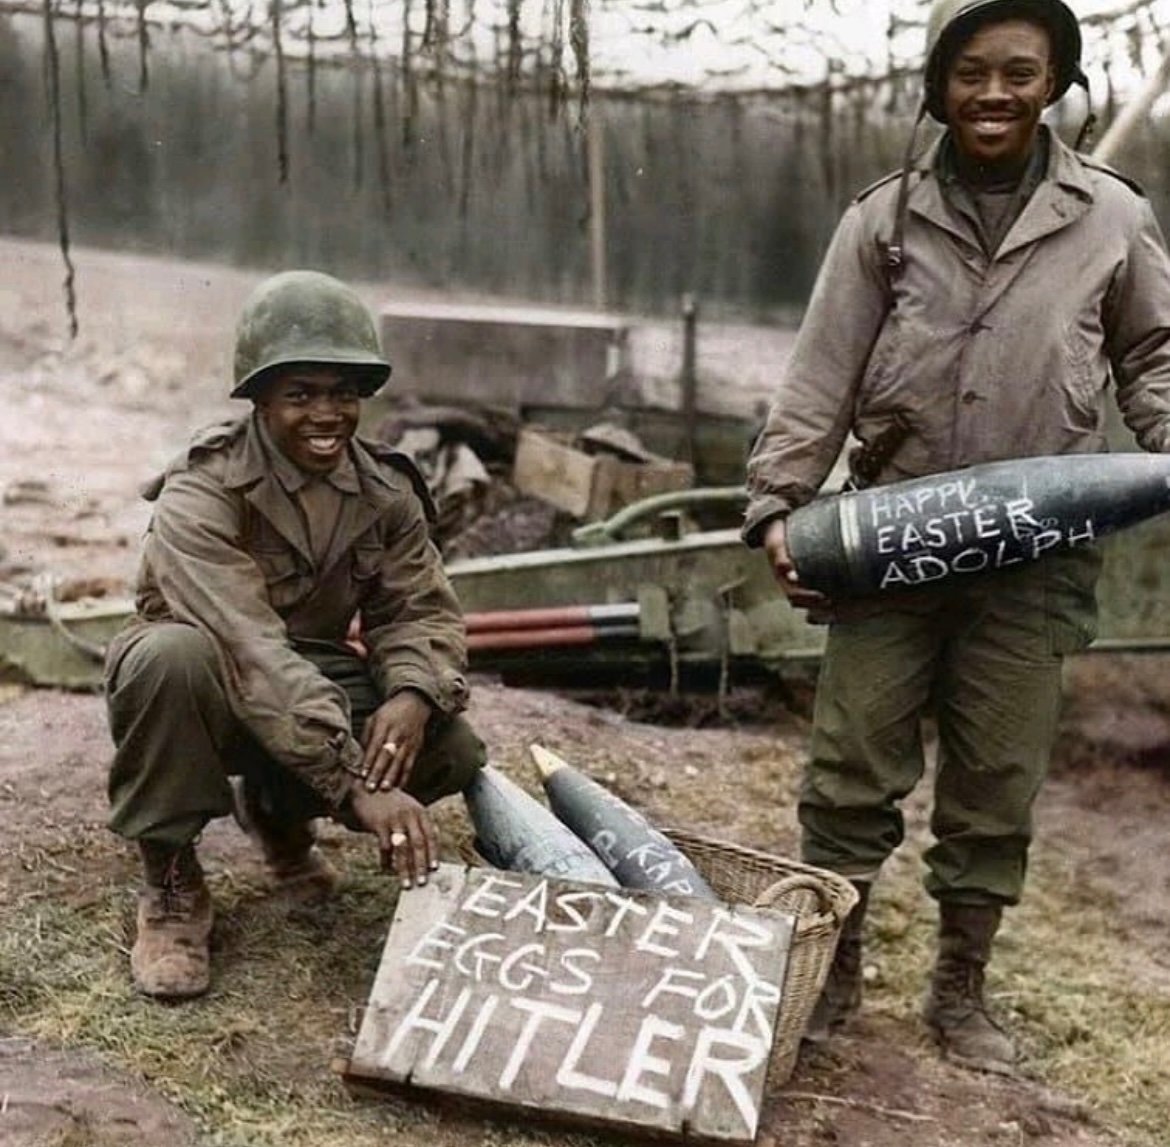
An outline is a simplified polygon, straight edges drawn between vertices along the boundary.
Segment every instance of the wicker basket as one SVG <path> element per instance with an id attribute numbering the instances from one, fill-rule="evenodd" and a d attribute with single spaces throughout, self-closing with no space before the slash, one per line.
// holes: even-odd
<path id="1" fill-rule="evenodd" d="M 768 1077 L 770 1085 L 779 1086 L 788 1080 L 794 1068 L 803 1035 L 828 972 L 843 921 L 859 897 L 851 882 L 837 874 L 780 856 L 674 829 L 663 829 L 664 834 L 686 854 L 717 895 L 727 903 L 779 910 L 793 914 L 795 923 L 788 959 L 780 1013 L 777 1020 Z M 486 865 L 469 838 L 457 840 L 461 857 L 470 864 Z"/>

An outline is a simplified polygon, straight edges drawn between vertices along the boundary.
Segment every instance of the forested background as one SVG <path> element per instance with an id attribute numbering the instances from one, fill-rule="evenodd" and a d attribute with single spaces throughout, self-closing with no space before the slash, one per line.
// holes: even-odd
<path id="1" fill-rule="evenodd" d="M 308 61 L 283 54 L 277 44 L 229 52 L 180 22 L 108 25 L 47 10 L 0 13 L 0 232 L 91 245 L 261 268 L 312 265 L 349 278 L 397 281 L 587 306 L 596 296 L 591 274 L 589 162 L 603 172 L 607 306 L 639 314 L 674 313 L 684 292 L 700 296 L 707 312 L 766 320 L 798 313 L 837 215 L 854 192 L 899 164 L 919 97 L 915 74 L 747 92 L 590 91 L 587 114 L 596 133 L 592 153 L 581 104 L 534 82 L 411 73 L 409 58 L 373 52 Z M 1149 119 L 1114 161 L 1144 184 L 1165 224 L 1170 224 L 1170 131 L 1163 119 Z M 1084 99 L 1075 91 L 1053 113 L 1056 128 L 1071 141 L 1085 114 Z M 1103 127 L 1117 110 L 1109 92 L 1096 94 Z"/>

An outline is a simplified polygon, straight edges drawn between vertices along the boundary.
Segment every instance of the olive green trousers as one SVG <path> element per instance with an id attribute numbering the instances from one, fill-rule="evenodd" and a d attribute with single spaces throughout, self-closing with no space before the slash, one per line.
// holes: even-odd
<path id="1" fill-rule="evenodd" d="M 924 718 L 935 720 L 938 746 L 930 827 L 935 840 L 924 854 L 926 889 L 934 898 L 976 904 L 1015 904 L 1021 895 L 1032 833 L 1032 808 L 1048 766 L 1061 712 L 1063 655 L 1083 648 L 1095 637 L 1098 552 L 1086 548 L 989 577 L 956 578 L 942 586 L 901 598 L 891 595 L 854 620 L 832 623 L 818 681 L 809 757 L 798 807 L 804 860 L 852 878 L 872 879 L 890 854 L 903 842 L 905 827 L 900 804 L 925 774 Z"/>
<path id="2" fill-rule="evenodd" d="M 286 768 L 268 756 L 233 714 L 222 684 L 218 661 L 211 641 L 192 626 L 160 622 L 145 628 L 110 669 L 106 685 L 107 710 L 115 752 L 108 779 L 109 828 L 127 839 L 177 847 L 192 841 L 211 819 L 231 814 L 233 804 L 229 777 L 238 776 L 262 798 L 268 814 L 279 822 L 300 823 L 319 816 L 334 815 L 352 828 L 361 827 L 343 814 L 334 814 L 323 797 Z M 465 719 L 434 715 L 405 790 L 425 805 L 463 790 L 486 760 L 485 747 Z M 357 734 L 383 700 L 360 657 L 343 645 L 298 641 L 295 648 L 344 690 L 350 701 L 352 726 Z"/>

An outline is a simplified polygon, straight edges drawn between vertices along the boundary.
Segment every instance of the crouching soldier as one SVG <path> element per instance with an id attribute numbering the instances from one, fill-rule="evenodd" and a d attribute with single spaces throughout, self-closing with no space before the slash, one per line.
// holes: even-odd
<path id="1" fill-rule="evenodd" d="M 207 822 L 234 812 L 258 842 L 275 886 L 300 899 L 328 896 L 339 877 L 315 846 L 312 821 L 325 816 L 375 836 L 384 861 L 409 889 L 437 865 L 437 837 L 426 805 L 464 789 L 484 762 L 484 747 L 460 714 L 467 701 L 465 633 L 461 612 L 428 530 L 433 508 L 424 483 L 405 455 L 356 437 L 361 402 L 390 376 L 370 313 L 351 288 L 322 273 L 292 270 L 263 282 L 243 308 L 236 336 L 234 397 L 252 402 L 248 416 L 202 431 L 146 492 L 154 505 L 137 579 L 136 616 L 109 647 L 105 680 L 110 728 L 116 749 L 109 776 L 110 828 L 140 849 L 144 876 L 131 961 L 135 985 L 148 996 L 182 999 L 208 989 L 212 905 L 195 846 Z M 346 642 L 355 618 L 360 619 L 361 653 Z"/>

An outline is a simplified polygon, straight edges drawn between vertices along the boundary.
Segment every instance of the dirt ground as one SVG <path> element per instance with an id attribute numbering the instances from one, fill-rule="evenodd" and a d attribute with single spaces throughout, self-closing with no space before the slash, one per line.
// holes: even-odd
<path id="1" fill-rule="evenodd" d="M 240 301 L 260 275 L 108 253 L 78 252 L 81 334 L 69 343 L 57 251 L 37 244 L 0 240 L 0 383 L 7 408 L 0 427 L 0 583 L 20 584 L 38 571 L 123 588 L 132 574 L 145 512 L 136 488 L 183 443 L 189 428 L 234 410 L 225 397 L 231 325 Z M 1058 762 L 1039 804 L 1035 866 L 1041 892 L 1010 918 L 1003 941 L 1011 976 L 994 981 L 999 1004 L 1009 1007 L 1029 968 L 1072 949 L 1070 966 L 1087 975 L 1103 954 L 1093 946 L 1107 934 L 1109 969 L 1138 1001 L 1170 999 L 1170 847 L 1170 665 L 1158 655 L 1084 657 L 1069 668 L 1069 705 Z M 1067 1088 L 1062 1091 L 1035 1062 L 1062 1079 L 1076 1078 L 1048 1037 L 1045 1054 L 1028 1055 L 1042 1038 L 1025 1025 L 1025 1071 L 1015 1080 L 965 1073 L 940 1061 L 917 1022 L 914 1004 L 890 985 L 927 973 L 922 943 L 898 946 L 931 913 L 912 876 L 927 817 L 924 793 L 907 805 L 913 828 L 907 848 L 892 861 L 898 892 L 879 892 L 874 912 L 882 937 L 867 971 L 871 997 L 863 1015 L 830 1050 L 802 1058 L 791 1081 L 767 1094 L 759 1143 L 768 1147 L 982 1147 L 990 1143 L 1093 1147 L 1170 1142 Z M 652 724 L 544 691 L 513 689 L 477 679 L 471 717 L 499 760 L 518 760 L 528 742 L 539 739 L 586 766 L 602 759 L 624 762 L 614 787 L 657 819 L 789 855 L 796 848 L 792 802 L 806 727 L 802 713 L 769 707 L 758 719 L 704 729 Z M 104 769 L 111 749 L 98 696 L 0 685 L 0 906 L 13 912 L 50 865 L 68 903 L 84 912 L 87 887 L 132 871 L 113 842 L 97 851 L 108 871 L 79 870 L 69 864 L 71 842 L 103 836 Z M 0 968 L 0 1141 L 11 1147 L 244 1142 L 215 1136 L 182 1102 L 81 1043 L 58 1045 L 30 1036 L 5 1005 Z M 448 1114 L 399 1125 L 398 1142 L 437 1144 L 568 1141 Z M 245 839 L 226 823 L 209 829 L 203 850 L 212 874 L 259 867 Z M 1045 919 L 1050 892 L 1077 906 L 1074 919 Z M 1106 921 L 1077 952 L 1075 937 L 1089 917 Z M 1053 950 L 1020 951 L 1033 934 L 1056 936 Z M 1138 1019 L 1129 1038 L 1150 1038 Z M 390 291 L 366 287 L 372 303 Z"/>

